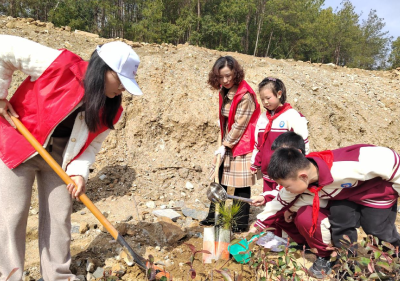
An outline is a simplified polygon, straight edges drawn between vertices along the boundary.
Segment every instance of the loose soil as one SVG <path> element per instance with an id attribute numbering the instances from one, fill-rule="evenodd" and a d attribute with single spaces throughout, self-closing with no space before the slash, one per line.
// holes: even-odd
<path id="1" fill-rule="evenodd" d="M 210 181 L 207 177 L 214 151 L 217 147 L 218 124 L 218 94 L 206 84 L 209 70 L 220 55 L 232 55 L 240 62 L 246 72 L 246 79 L 253 88 L 266 76 L 278 77 L 284 81 L 288 94 L 288 102 L 309 120 L 310 146 L 312 151 L 332 149 L 357 143 L 367 143 L 385 146 L 400 151 L 399 115 L 400 71 L 369 71 L 308 62 L 262 58 L 236 53 L 220 52 L 190 45 L 153 44 L 125 41 L 133 47 L 141 59 L 137 80 L 144 94 L 140 97 L 124 94 L 123 103 L 125 114 L 115 130 L 111 132 L 98 155 L 91 171 L 87 195 L 119 230 L 132 248 L 146 258 L 151 253 L 156 260 L 165 264 L 176 280 L 186 280 L 189 266 L 181 264 L 189 261 L 190 251 L 184 243 L 191 243 L 201 250 L 203 228 L 198 225 L 198 220 L 182 216 L 176 223 L 161 220 L 152 215 L 153 208 L 147 207 L 154 203 L 156 209 L 172 206 L 179 212 L 184 205 L 200 211 L 206 211 L 209 203 L 205 193 Z M 73 232 L 71 244 L 72 254 L 72 268 L 75 273 L 86 276 L 86 262 L 88 258 L 92 259 L 97 267 L 106 267 L 117 263 L 126 264 L 118 256 L 120 247 L 82 204 L 75 202 L 72 220 Z M 21 36 L 54 48 L 66 48 L 87 59 L 96 46 L 117 39 L 102 39 L 93 34 L 71 31 L 67 28 L 56 28 L 50 23 L 37 22 L 32 19 L 15 19 L 8 17 L 0 17 L 0 33 Z M 37 234 L 37 193 L 33 194 L 27 233 L 27 248 L 25 268 L 29 280 L 40 279 Z M 204 280 L 212 268 L 222 267 L 222 262 L 210 265 L 203 265 L 200 253 L 194 264 L 198 274 L 196 280 Z M 145 280 L 144 273 L 135 266 L 129 268 L 121 280 Z M 9 91 L 10 97 L 26 76 L 17 70 Z M 233 271 L 241 272 L 241 266 L 232 261 L 223 266 Z M 255 280 L 247 267 L 243 267 L 245 280 Z M 252 194 L 259 194 L 262 189 L 260 181 L 252 189 Z M 260 208 L 251 208 L 251 218 L 253 222 Z M 81 235 L 78 229 L 87 222 L 89 229 Z M 308 256 L 307 265 L 313 261 L 312 256 Z"/>

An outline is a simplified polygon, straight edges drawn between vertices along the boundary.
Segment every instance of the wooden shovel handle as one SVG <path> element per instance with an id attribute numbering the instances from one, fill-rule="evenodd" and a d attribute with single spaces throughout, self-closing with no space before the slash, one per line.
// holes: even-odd
<path id="1" fill-rule="evenodd" d="M 28 130 L 21 122 L 19 119 L 11 115 L 11 118 L 18 130 L 27 140 L 35 149 L 50 166 L 60 177 L 67 185 L 71 184 L 75 185 L 74 181 L 69 177 L 61 167 L 43 147 Z M 100 211 L 85 194 L 81 194 L 79 197 L 80 200 L 93 214 L 107 230 L 112 236 L 116 241 L 118 237 L 118 232 Z"/>
<path id="2" fill-rule="evenodd" d="M 215 155 L 217 156 L 215 169 L 214 178 L 215 176 L 215 181 L 216 183 L 220 184 L 219 177 L 219 170 L 221 162 L 221 155 L 219 154 Z M 222 146 L 221 145 L 222 139 L 221 141 L 222 137 L 220 132 L 218 138 L 218 147 Z"/>

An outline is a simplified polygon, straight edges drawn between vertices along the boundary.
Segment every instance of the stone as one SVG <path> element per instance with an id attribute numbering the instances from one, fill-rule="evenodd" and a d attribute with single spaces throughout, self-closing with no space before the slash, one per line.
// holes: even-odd
<path id="1" fill-rule="evenodd" d="M 187 178 L 189 175 L 189 169 L 185 168 L 182 168 L 181 170 L 180 168 L 178 172 L 180 177 L 183 178 Z"/>
<path id="2" fill-rule="evenodd" d="M 175 204 L 175 206 L 181 208 L 185 207 L 185 201 L 181 200 L 179 202 L 178 200 Z"/>
<path id="3" fill-rule="evenodd" d="M 186 217 L 190 217 L 197 220 L 202 220 L 207 216 L 208 212 L 200 210 L 192 209 L 193 208 L 184 207 L 183 209 L 182 207 L 182 212 Z"/>
<path id="4" fill-rule="evenodd" d="M 166 217 L 174 221 L 175 220 L 180 217 L 181 217 L 181 215 L 175 211 L 171 209 L 164 209 L 162 210 L 156 210 L 152 212 L 155 216 L 160 217 Z"/>
<path id="5" fill-rule="evenodd" d="M 93 274 L 89 272 L 88 274 L 87 272 L 86 279 L 87 280 L 89 281 L 94 280 Z"/>
<path id="6" fill-rule="evenodd" d="M 16 27 L 16 24 L 13 20 L 12 22 L 8 22 L 6 25 L 6 27 L 12 29 Z"/>
<path id="7" fill-rule="evenodd" d="M 183 227 L 187 227 L 185 228 L 191 227 L 193 223 L 193 219 L 189 217 L 187 218 L 186 219 L 183 224 Z"/>
<path id="8" fill-rule="evenodd" d="M 30 214 L 34 215 L 38 214 L 38 210 L 35 208 L 34 208 L 30 210 Z"/>
<path id="9" fill-rule="evenodd" d="M 50 22 L 49 21 L 46 25 L 46 28 L 49 29 L 53 29 L 54 28 L 54 24 Z"/>
<path id="10" fill-rule="evenodd" d="M 333 63 L 328 63 L 324 65 L 328 66 L 333 67 L 335 68 L 337 66 Z"/>
<path id="11" fill-rule="evenodd" d="M 189 182 L 186 182 L 186 186 L 185 184 L 186 189 L 191 190 L 194 188 L 193 184 Z"/>
<path id="12" fill-rule="evenodd" d="M 319 89 L 319 87 L 312 87 L 312 91 L 318 91 Z"/>
<path id="13" fill-rule="evenodd" d="M 93 277 L 97 279 L 103 277 L 104 275 L 104 268 L 100 267 L 99 266 L 93 274 Z"/>
<path id="14" fill-rule="evenodd" d="M 119 255 L 119 258 L 125 261 L 125 263 L 129 266 L 133 266 L 134 264 L 133 258 L 129 255 L 131 254 L 126 253 L 125 250 L 122 249 Z"/>
<path id="15" fill-rule="evenodd" d="M 104 180 L 107 176 L 104 174 L 100 175 L 99 178 L 100 180 Z"/>
<path id="16" fill-rule="evenodd" d="M 146 201 L 146 206 L 149 208 L 153 209 L 156 208 L 156 203 L 153 201 L 148 201 L 147 203 Z"/>
<path id="17" fill-rule="evenodd" d="M 84 275 L 77 275 L 76 278 L 80 281 L 85 281 L 86 279 Z"/>
<path id="18" fill-rule="evenodd" d="M 94 271 L 95 267 L 95 265 L 92 259 L 90 258 L 87 259 L 86 270 L 87 272 L 91 272 L 92 273 Z"/>
<path id="19" fill-rule="evenodd" d="M 150 243 L 153 243 L 161 247 L 173 245 L 182 239 L 186 237 L 186 233 L 175 223 L 172 224 L 164 221 L 160 221 L 156 223 L 141 222 L 141 235 L 148 238 Z"/>
<path id="20" fill-rule="evenodd" d="M 85 232 L 89 230 L 89 224 L 86 222 L 84 221 L 80 223 L 79 232 L 80 234 L 84 234 Z"/>
<path id="21" fill-rule="evenodd" d="M 121 277 L 122 276 L 126 273 L 126 267 L 121 264 L 117 263 L 115 263 L 112 267 L 112 275 L 115 276 Z"/>
<path id="22" fill-rule="evenodd" d="M 65 26 L 64 28 L 65 30 L 70 32 L 71 31 L 71 27 L 69 26 Z"/>
<path id="23" fill-rule="evenodd" d="M 73 224 L 72 224 L 71 229 L 71 233 L 81 233 L 79 232 L 80 226 L 81 225 Z"/>

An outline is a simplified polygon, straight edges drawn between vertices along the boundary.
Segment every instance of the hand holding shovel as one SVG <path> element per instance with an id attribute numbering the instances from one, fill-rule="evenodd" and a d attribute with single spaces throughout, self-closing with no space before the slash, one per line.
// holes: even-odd
<path id="1" fill-rule="evenodd" d="M 93 214 L 107 230 L 112 236 L 122 247 L 126 249 L 133 259 L 138 266 L 146 270 L 146 262 L 144 258 L 140 256 L 129 246 L 125 240 L 111 224 L 100 211 L 85 194 L 81 194 L 79 197 L 80 200 Z M 10 117 L 16 126 L 17 129 L 37 151 L 50 166 L 60 177 L 67 185 L 71 184 L 75 185 L 74 181 L 69 177 L 61 167 L 34 137 L 21 122 L 20 120 L 11 115 Z"/>

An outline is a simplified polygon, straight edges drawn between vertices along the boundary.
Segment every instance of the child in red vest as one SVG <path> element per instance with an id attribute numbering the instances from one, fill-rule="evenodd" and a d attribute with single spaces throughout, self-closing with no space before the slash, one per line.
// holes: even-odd
<path id="1" fill-rule="evenodd" d="M 362 226 L 366 233 L 377 237 L 381 240 L 391 243 L 395 246 L 400 246 L 400 237 L 394 224 L 396 216 L 398 193 L 400 189 L 400 157 L 396 152 L 388 148 L 369 145 L 359 144 L 335 150 L 310 153 L 306 157 L 295 148 L 278 148 L 272 156 L 268 169 L 269 176 L 283 187 L 276 198 L 266 204 L 264 211 L 257 216 L 258 220 L 250 231 L 255 232 L 262 230 L 273 221 L 284 215 L 286 222 L 296 225 L 284 229 L 295 242 L 302 244 L 306 243 L 312 248 L 316 248 L 318 252 L 318 257 L 309 271 L 317 278 L 323 278 L 323 272 L 329 275 L 332 264 L 329 259 L 331 252 L 331 238 L 335 247 L 341 247 L 340 240 L 344 235 L 348 235 L 353 243 L 357 240 L 356 228 Z M 332 204 L 328 210 L 328 202 Z"/>
<path id="2" fill-rule="evenodd" d="M 258 206 L 263 205 L 267 202 L 271 201 L 278 193 L 279 189 L 277 185 L 268 175 L 267 170 L 272 151 L 271 147 L 275 139 L 280 135 L 289 131 L 293 131 L 302 137 L 305 145 L 305 149 L 304 153 L 308 154 L 309 150 L 308 132 L 307 125 L 308 122 L 304 116 L 291 107 L 290 103 L 286 103 L 287 94 L 285 85 L 280 79 L 268 77 L 262 80 L 259 86 L 259 95 L 266 112 L 261 114 L 257 122 L 255 136 L 255 144 L 252 156 L 252 164 L 251 168 L 252 173 L 257 173 L 258 170 L 261 170 L 264 184 L 262 196 L 253 197 L 253 205 Z"/>

